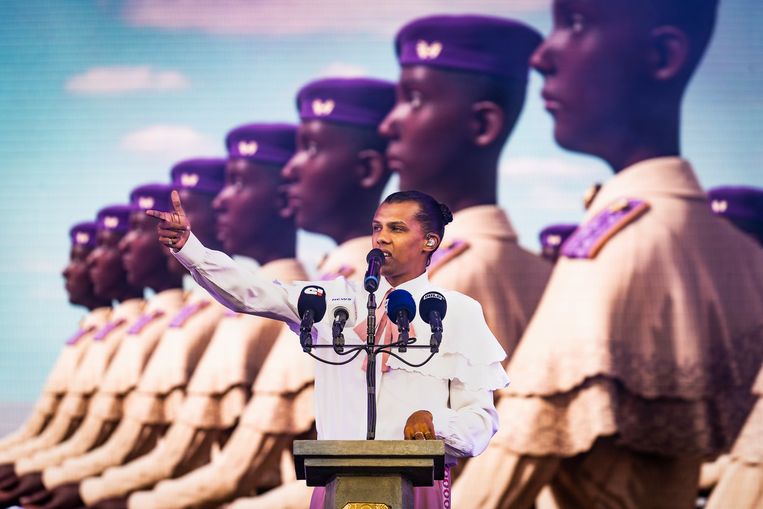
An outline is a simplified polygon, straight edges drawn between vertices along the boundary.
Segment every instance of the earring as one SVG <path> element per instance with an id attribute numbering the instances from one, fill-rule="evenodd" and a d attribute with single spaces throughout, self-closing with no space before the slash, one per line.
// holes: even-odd
<path id="1" fill-rule="evenodd" d="M 428 247 L 434 247 L 435 243 L 434 239 L 430 238 L 428 240 L 427 238 L 426 245 Z"/>

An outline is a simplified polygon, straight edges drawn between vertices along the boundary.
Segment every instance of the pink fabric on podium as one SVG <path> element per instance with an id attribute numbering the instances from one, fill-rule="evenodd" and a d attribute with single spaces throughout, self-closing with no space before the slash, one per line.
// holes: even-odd
<path id="1" fill-rule="evenodd" d="M 414 488 L 414 509 L 451 509 L 451 484 L 450 467 L 446 467 L 443 481 L 434 481 L 434 485 L 430 487 L 418 487 Z M 310 509 L 324 509 L 325 487 L 315 487 L 310 504 Z"/>

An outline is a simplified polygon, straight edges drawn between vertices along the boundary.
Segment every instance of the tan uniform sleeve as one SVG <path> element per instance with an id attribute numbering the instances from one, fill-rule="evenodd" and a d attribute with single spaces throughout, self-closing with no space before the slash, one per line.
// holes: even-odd
<path id="1" fill-rule="evenodd" d="M 100 500 L 125 495 L 135 490 L 149 488 L 161 480 L 173 477 L 182 464 L 198 464 L 208 457 L 209 444 L 212 432 L 203 431 L 181 422 L 176 422 L 167 432 L 151 452 L 124 465 L 107 469 L 101 476 L 85 479 L 80 485 L 80 496 L 87 505 L 91 505 Z"/>
<path id="2" fill-rule="evenodd" d="M 83 454 L 97 445 L 103 440 L 110 430 L 108 425 L 99 415 L 88 414 L 83 423 L 69 439 L 50 449 L 38 451 L 34 456 L 20 459 L 16 462 L 16 471 L 18 475 L 39 471 L 62 463 L 65 459 Z"/>
<path id="3" fill-rule="evenodd" d="M 256 497 L 241 498 L 226 506 L 225 509 L 304 509 L 309 507 L 312 494 L 313 488 L 306 485 L 304 480 L 290 482 Z"/>
<path id="4" fill-rule="evenodd" d="M 0 463 L 5 463 L 14 462 L 22 458 L 28 457 L 40 451 L 54 446 L 67 438 L 80 419 L 68 413 L 64 412 L 58 412 L 50 423 L 45 428 L 41 434 L 29 440 L 20 443 L 4 451 L 0 452 Z"/>
<path id="5" fill-rule="evenodd" d="M 145 436 L 145 428 L 152 428 L 132 419 L 123 419 L 115 431 L 103 445 L 83 455 L 68 459 L 59 465 L 46 468 L 43 472 L 43 483 L 48 490 L 65 483 L 79 481 L 89 476 L 97 475 L 109 467 L 121 464 L 134 452 L 135 444 L 139 442 L 139 437 L 143 441 L 150 441 L 150 437 Z"/>
<path id="6" fill-rule="evenodd" d="M 211 463 L 180 478 L 161 482 L 151 491 L 134 493 L 128 500 L 128 507 L 132 509 L 157 508 L 167 509 L 192 507 L 198 504 L 210 506 L 228 501 L 249 493 L 258 486 L 278 484 L 279 469 L 282 450 L 290 443 L 289 437 L 285 437 L 263 434 L 249 427 L 240 426 L 236 430 L 224 449 Z M 270 483 L 266 480 L 271 477 Z"/>

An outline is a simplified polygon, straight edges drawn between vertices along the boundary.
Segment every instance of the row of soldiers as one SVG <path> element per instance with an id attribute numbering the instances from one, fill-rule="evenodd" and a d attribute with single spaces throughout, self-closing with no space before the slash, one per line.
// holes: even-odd
<path id="1" fill-rule="evenodd" d="M 489 326 L 506 351 L 512 384 L 497 396 L 501 427 L 485 453 L 467 462 L 454 485 L 455 507 L 690 507 L 696 497 L 701 461 L 732 452 L 716 469 L 720 482 L 709 503 L 713 507 L 758 507 L 763 469 L 760 404 L 750 413 L 756 395 L 750 390 L 763 356 L 763 277 L 761 191 L 749 188 L 722 188 L 708 198 L 679 149 L 680 101 L 710 39 L 716 8 L 714 0 L 700 0 L 690 14 L 678 0 L 642 3 L 598 0 L 581 4 L 554 2 L 554 29 L 544 42 L 535 30 L 517 21 L 483 16 L 428 16 L 405 25 L 394 40 L 402 72 L 398 84 L 367 78 L 326 78 L 306 84 L 296 96 L 300 125 L 257 123 L 234 128 L 226 137 L 227 158 L 186 160 L 172 168 L 170 183 L 139 186 L 130 194 L 130 204 L 102 208 L 95 223 L 73 227 L 71 261 L 65 272 L 70 300 L 91 310 L 60 355 L 31 417 L 16 433 L 0 441 L 0 503 L 40 507 L 156 508 L 229 506 L 234 508 L 307 507 L 311 490 L 294 478 L 290 446 L 294 439 L 314 437 L 312 361 L 302 353 L 294 334 L 276 321 L 229 312 L 184 279 L 182 267 L 156 242 L 155 221 L 143 213 L 146 208 L 171 211 L 170 190 L 178 190 L 195 235 L 207 246 L 227 252 L 239 262 L 282 282 L 308 278 L 295 254 L 297 228 L 328 236 L 338 245 L 318 266 L 323 278 L 361 278 L 370 244 L 369 224 L 392 171 L 399 175 L 401 190 L 418 189 L 451 206 L 455 217 L 427 272 L 435 284 L 465 293 L 481 303 Z M 582 225 L 543 231 L 552 263 L 522 248 L 507 215 L 497 204 L 498 160 L 524 104 L 528 63 L 545 77 L 543 97 L 555 123 L 554 136 L 561 147 L 603 158 L 616 174 L 588 198 Z"/>

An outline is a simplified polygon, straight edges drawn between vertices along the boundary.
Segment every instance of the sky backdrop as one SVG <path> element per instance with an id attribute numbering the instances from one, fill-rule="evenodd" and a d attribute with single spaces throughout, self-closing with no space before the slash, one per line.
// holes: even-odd
<path id="1" fill-rule="evenodd" d="M 231 127 L 253 121 L 297 121 L 293 98 L 302 85 L 318 76 L 365 75 L 395 80 L 398 73 L 392 42 L 396 29 L 415 16 L 441 12 L 469 12 L 517 17 L 547 34 L 551 25 L 548 0 L 358 0 L 343 2 L 327 0 L 177 0 L 91 1 L 25 0 L 0 3 L 0 276 L 0 400 L 11 408 L 34 400 L 60 348 L 76 329 L 83 311 L 68 305 L 60 274 L 69 254 L 68 228 L 76 222 L 91 219 L 102 205 L 126 201 L 130 189 L 143 182 L 166 181 L 171 164 L 185 157 L 224 155 L 223 137 Z M 686 97 L 683 131 L 684 154 L 691 159 L 705 188 L 728 183 L 763 186 L 763 3 L 758 0 L 721 0 L 720 18 L 712 46 Z M 562 151 L 551 140 L 551 122 L 539 99 L 540 77 L 533 73 L 524 114 L 503 155 L 499 195 L 526 247 L 538 251 L 537 232 L 551 222 L 577 222 L 582 215 L 581 198 L 588 185 L 609 175 L 601 162 Z M 326 239 L 301 233 L 299 255 L 311 267 L 332 244 Z"/>

